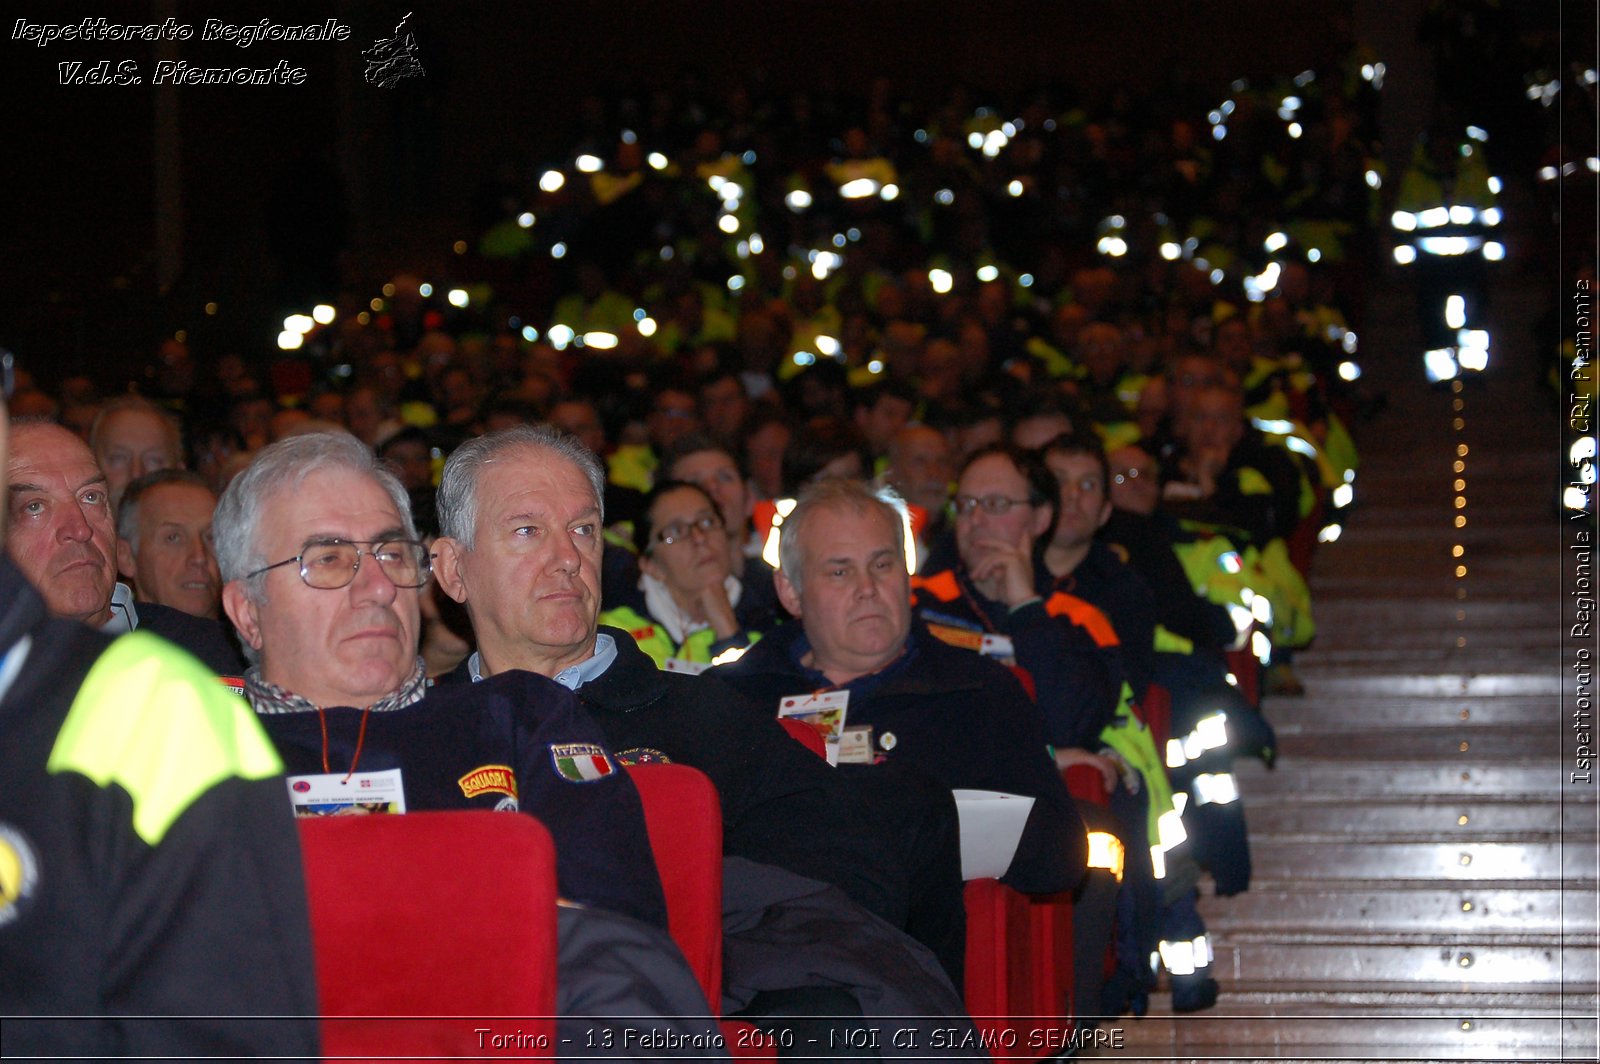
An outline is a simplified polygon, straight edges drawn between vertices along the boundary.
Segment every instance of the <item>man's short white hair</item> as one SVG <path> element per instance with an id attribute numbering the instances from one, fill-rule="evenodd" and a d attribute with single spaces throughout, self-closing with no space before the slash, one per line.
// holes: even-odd
<path id="1" fill-rule="evenodd" d="M 882 513 L 893 529 L 897 554 L 905 555 L 908 512 L 904 499 L 889 486 L 874 487 L 856 478 L 831 477 L 814 482 L 802 491 L 795 506 L 780 526 L 779 549 L 779 568 L 798 594 L 802 589 L 804 552 L 806 548 L 805 527 L 814 512 L 825 510 L 847 509 L 859 514 Z"/>

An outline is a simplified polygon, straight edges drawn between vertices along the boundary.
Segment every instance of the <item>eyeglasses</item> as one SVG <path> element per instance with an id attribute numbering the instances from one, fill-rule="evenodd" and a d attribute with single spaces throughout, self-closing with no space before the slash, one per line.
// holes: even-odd
<path id="1" fill-rule="evenodd" d="M 989 495 L 982 498 L 962 495 L 954 499 L 955 511 L 962 516 L 970 516 L 980 508 L 987 514 L 993 516 L 1001 516 L 1007 513 L 1014 507 L 1036 505 L 1031 498 L 1015 499 L 999 495 Z"/>
<path id="2" fill-rule="evenodd" d="M 247 575 L 248 579 L 281 567 L 298 563 L 300 575 L 305 584 L 316 589 L 335 590 L 352 583 L 365 555 L 374 558 L 390 581 L 398 588 L 416 588 L 426 584 L 431 573 L 430 553 L 426 545 L 416 540 L 360 541 L 331 539 L 308 542 L 297 556 L 266 566 Z"/>
<path id="3" fill-rule="evenodd" d="M 0 394 L 4 400 L 9 401 L 15 391 L 15 379 L 14 356 L 9 350 L 0 349 Z"/>
<path id="4" fill-rule="evenodd" d="M 1104 486 L 1101 478 L 1097 475 L 1086 475 L 1075 480 L 1063 479 L 1059 483 L 1063 490 L 1070 487 L 1075 489 L 1077 494 L 1094 494 L 1103 492 Z"/>
<path id="5" fill-rule="evenodd" d="M 1123 485 L 1140 478 L 1153 479 L 1157 474 L 1157 470 L 1152 467 L 1131 467 L 1113 474 L 1112 480 L 1115 485 Z"/>
<path id="6" fill-rule="evenodd" d="M 657 543 L 668 546 L 687 539 L 696 531 L 707 537 L 724 530 L 724 524 L 722 518 L 714 514 L 705 514 L 690 521 L 680 521 L 674 522 L 657 531 L 654 537 Z"/>

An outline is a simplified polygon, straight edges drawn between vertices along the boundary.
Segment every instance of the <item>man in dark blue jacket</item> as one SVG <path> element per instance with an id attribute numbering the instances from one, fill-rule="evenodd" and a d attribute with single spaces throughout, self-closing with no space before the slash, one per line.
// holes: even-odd
<path id="1" fill-rule="evenodd" d="M 329 434 L 291 437 L 263 450 L 222 496 L 214 526 L 225 608 L 257 664 L 245 675 L 245 692 L 290 767 L 288 799 L 302 815 L 487 807 L 538 815 L 555 840 L 560 894 L 586 908 L 559 910 L 558 1033 L 586 1045 L 581 1016 L 655 1016 L 657 1029 L 698 1036 L 715 1032 L 707 1017 L 711 1011 L 666 931 L 665 905 L 636 789 L 569 692 L 539 676 L 515 672 L 490 685 L 428 693 L 417 649 L 420 589 L 430 578 L 429 550 L 415 537 L 404 490 L 353 436 Z M 650 965 L 619 974 L 570 963 L 572 952 L 597 932 L 653 948 Z"/>
<path id="2" fill-rule="evenodd" d="M 1048 752 L 1042 719 L 1018 681 L 1006 669 L 971 652 L 945 645 L 912 620 L 903 523 L 895 507 L 860 484 L 830 480 L 811 490 L 785 522 L 777 587 L 783 606 L 800 619 L 760 641 L 736 663 L 714 669 L 711 673 L 773 711 L 783 697 L 827 690 L 848 691 L 847 724 L 870 726 L 873 754 L 879 761 L 903 761 L 925 768 L 949 787 L 993 790 L 1036 798 L 1004 882 L 1023 892 L 1051 893 L 1075 888 L 1086 870 L 1086 832 Z"/>

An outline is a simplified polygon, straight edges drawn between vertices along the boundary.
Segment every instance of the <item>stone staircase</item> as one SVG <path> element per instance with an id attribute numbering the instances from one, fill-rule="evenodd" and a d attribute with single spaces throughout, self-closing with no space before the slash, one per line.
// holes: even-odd
<path id="1" fill-rule="evenodd" d="M 1501 300 L 1506 356 L 1496 374 L 1459 390 L 1431 391 L 1421 381 L 1420 359 L 1395 354 L 1367 367 L 1391 401 L 1388 412 L 1362 431 L 1364 467 L 1356 483 L 1360 508 L 1340 541 L 1321 550 L 1312 580 L 1319 636 L 1296 663 L 1309 695 L 1266 703 L 1282 745 L 1277 770 L 1237 765 L 1252 841 L 1256 879 L 1244 896 L 1201 899 L 1223 995 L 1216 1008 L 1195 1016 L 1171 1016 L 1159 994 L 1145 1019 L 1118 1021 L 1124 1046 L 1093 1053 L 1106 1059 L 1241 1061 L 1597 1060 L 1597 810 L 1595 788 L 1568 784 L 1562 746 L 1572 695 L 1563 691 L 1560 518 L 1555 505 L 1560 427 L 1550 401 L 1535 388 L 1532 353 L 1517 344 L 1543 293 Z M 1409 308 L 1392 296 L 1379 304 L 1373 338 L 1403 337 Z"/>

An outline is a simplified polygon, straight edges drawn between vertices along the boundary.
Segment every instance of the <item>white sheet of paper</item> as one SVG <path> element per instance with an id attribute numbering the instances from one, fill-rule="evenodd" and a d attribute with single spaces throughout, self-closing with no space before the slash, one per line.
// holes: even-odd
<path id="1" fill-rule="evenodd" d="M 1025 823 L 1034 803 L 1034 798 L 984 790 L 953 789 L 959 813 L 963 879 L 1000 878 L 1007 871 L 1016 852 Z"/>

